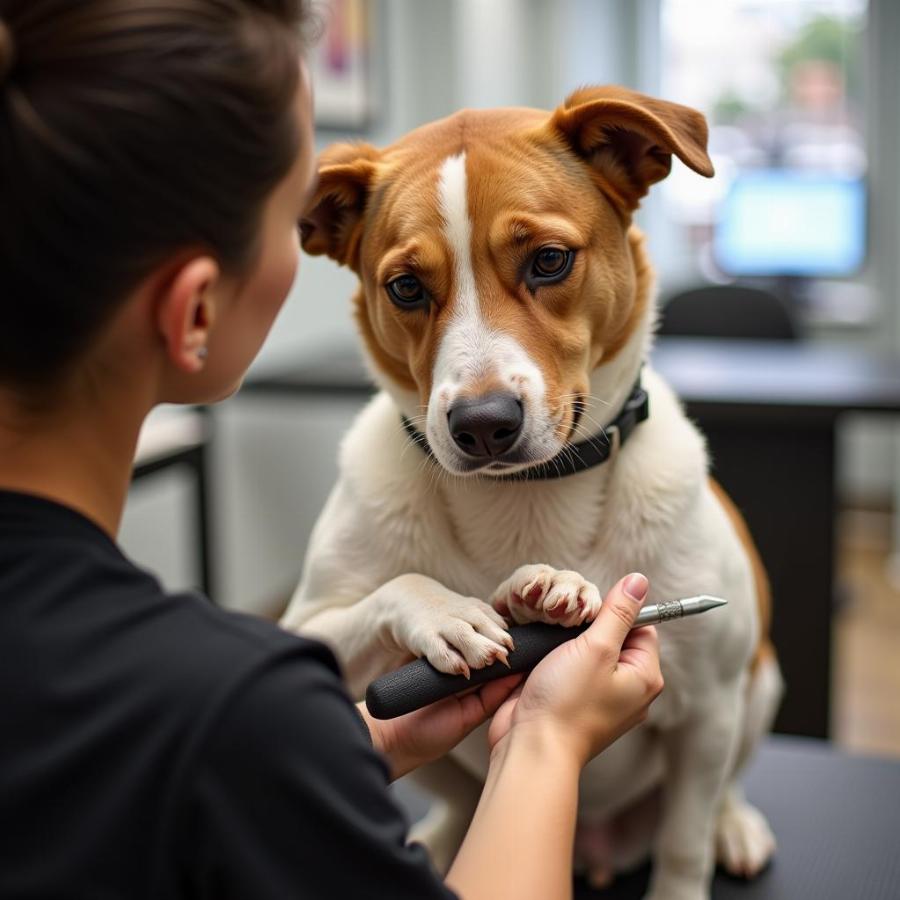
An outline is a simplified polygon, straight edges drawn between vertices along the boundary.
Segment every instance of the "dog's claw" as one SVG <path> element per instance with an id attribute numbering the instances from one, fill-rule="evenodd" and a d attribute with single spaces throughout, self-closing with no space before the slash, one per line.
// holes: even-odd
<path id="1" fill-rule="evenodd" d="M 493 662 L 500 662 L 508 668 L 510 668 L 510 665 L 508 661 L 508 653 L 504 650 L 499 650 L 495 652 Z"/>

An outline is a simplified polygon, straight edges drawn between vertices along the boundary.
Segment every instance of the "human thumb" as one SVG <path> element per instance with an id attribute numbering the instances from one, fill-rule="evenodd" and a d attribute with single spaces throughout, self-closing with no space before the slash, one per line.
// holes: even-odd
<path id="1" fill-rule="evenodd" d="M 649 585 L 648 579 L 641 573 L 632 573 L 617 582 L 603 600 L 599 613 L 585 635 L 593 642 L 598 641 L 614 650 L 618 653 L 622 646 L 648 593 Z"/>

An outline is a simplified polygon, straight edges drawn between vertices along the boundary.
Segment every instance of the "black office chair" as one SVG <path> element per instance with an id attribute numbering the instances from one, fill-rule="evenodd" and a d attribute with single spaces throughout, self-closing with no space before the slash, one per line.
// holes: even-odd
<path id="1" fill-rule="evenodd" d="M 708 285 L 675 294 L 662 306 L 658 334 L 667 336 L 773 340 L 794 340 L 800 337 L 799 329 L 789 308 L 777 295 L 755 287 L 732 285 Z"/>

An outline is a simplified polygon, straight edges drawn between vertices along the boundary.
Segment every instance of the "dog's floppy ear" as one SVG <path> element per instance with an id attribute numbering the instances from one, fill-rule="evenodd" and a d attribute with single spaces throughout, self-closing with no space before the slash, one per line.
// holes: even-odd
<path id="1" fill-rule="evenodd" d="M 363 214 L 376 169 L 376 162 L 381 153 L 367 143 L 341 143 L 330 146 L 323 151 L 318 160 L 318 182 L 312 198 L 300 221 L 302 244 L 305 251 L 312 255 L 326 254 L 341 264 L 358 270 L 359 245 L 362 234 Z"/>
<path id="2" fill-rule="evenodd" d="M 634 210 L 651 185 L 669 175 L 672 153 L 693 170 L 707 177 L 715 173 L 706 150 L 708 131 L 704 115 L 685 106 L 657 99 L 617 86 L 583 88 L 574 92 L 551 115 L 550 126 L 570 144 L 573 149 L 591 165 L 604 190 L 628 211 Z"/>

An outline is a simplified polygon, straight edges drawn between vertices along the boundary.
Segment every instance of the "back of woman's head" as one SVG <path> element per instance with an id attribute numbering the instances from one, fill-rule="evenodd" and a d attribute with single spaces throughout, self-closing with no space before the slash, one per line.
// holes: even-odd
<path id="1" fill-rule="evenodd" d="M 240 275 L 253 263 L 256 236 L 266 197 L 291 168 L 299 140 L 292 110 L 297 84 L 300 41 L 309 16 L 305 0 L 0 0 L 0 384 L 21 388 L 52 384 L 90 343 L 131 288 L 169 259 L 194 249 L 214 255 L 225 273 Z"/>

